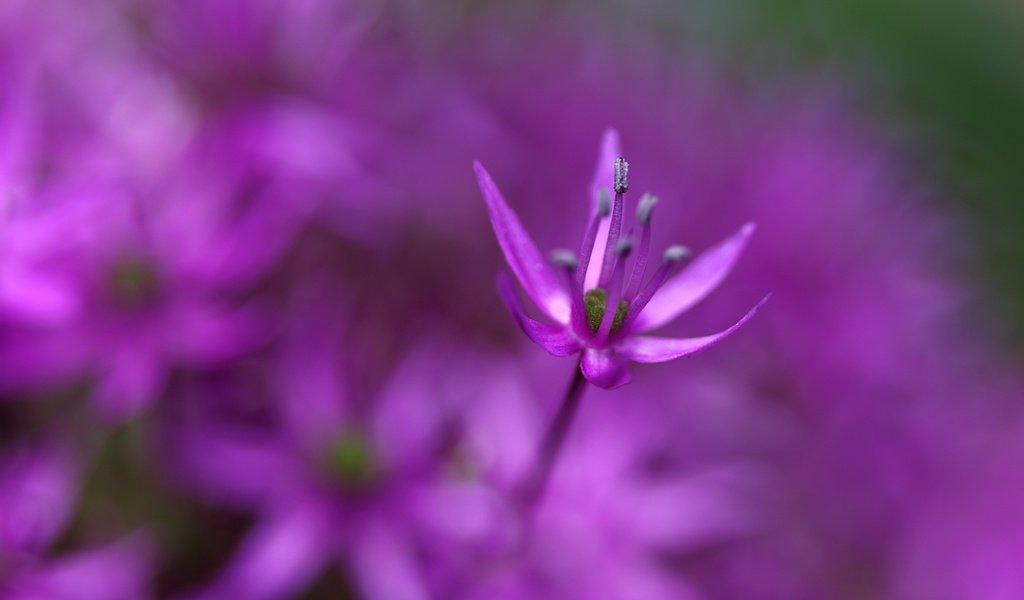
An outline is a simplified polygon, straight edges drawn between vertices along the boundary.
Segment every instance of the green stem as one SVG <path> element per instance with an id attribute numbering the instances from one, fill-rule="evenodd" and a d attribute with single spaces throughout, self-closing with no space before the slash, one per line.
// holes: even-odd
<path id="1" fill-rule="evenodd" d="M 537 461 L 521 491 L 521 500 L 524 507 L 531 508 L 542 496 L 552 469 L 566 438 L 570 426 L 575 417 L 582 399 L 585 388 L 586 380 L 578 364 L 574 375 L 561 404 L 539 447 Z"/>

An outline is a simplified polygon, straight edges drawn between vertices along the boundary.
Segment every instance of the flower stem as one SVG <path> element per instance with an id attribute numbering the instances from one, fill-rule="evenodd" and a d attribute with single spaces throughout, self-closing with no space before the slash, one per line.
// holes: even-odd
<path id="1" fill-rule="evenodd" d="M 551 472 L 582 399 L 585 388 L 586 380 L 578 364 L 574 376 L 568 387 L 561 404 L 539 447 L 536 463 L 522 489 L 521 500 L 524 507 L 532 508 L 542 495 Z"/>

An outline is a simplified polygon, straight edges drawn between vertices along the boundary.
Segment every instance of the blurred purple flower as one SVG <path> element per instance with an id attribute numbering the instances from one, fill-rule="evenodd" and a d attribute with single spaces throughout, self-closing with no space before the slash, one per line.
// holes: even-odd
<path id="1" fill-rule="evenodd" d="M 711 293 L 727 276 L 753 233 L 754 224 L 746 224 L 739 232 L 700 256 L 682 273 L 666 281 L 672 266 L 688 257 L 687 249 L 675 245 L 665 251 L 660 268 L 642 285 L 650 252 L 652 213 L 656 199 L 648 194 L 641 198 L 636 209 L 636 220 L 641 229 L 638 255 L 626 281 L 626 259 L 635 244 L 630 236 L 622 236 L 625 193 L 628 189 L 628 164 L 622 158 L 616 131 L 607 130 L 605 136 L 592 185 L 590 219 L 578 257 L 570 253 L 553 257 L 565 271 L 564 281 L 558 280 L 482 165 L 475 163 L 477 177 L 497 239 L 515 276 L 533 302 L 557 324 L 551 325 L 533 320 L 523 311 L 510 278 L 503 273 L 499 280 L 499 290 L 514 319 L 530 339 L 555 356 L 569 356 L 582 351 L 580 366 L 588 381 L 608 390 L 629 383 L 628 361 L 648 363 L 663 362 L 691 355 L 714 345 L 745 324 L 765 301 L 767 296 L 735 324 L 720 333 L 694 338 L 663 338 L 639 335 L 670 321 Z M 614 185 L 614 205 L 607 187 L 608 181 Z"/>
<path id="2" fill-rule="evenodd" d="M 457 592 L 444 596 L 469 598 L 608 599 L 635 597 L 666 600 L 703 597 L 668 557 L 690 552 L 748 533 L 754 524 L 741 496 L 759 479 L 755 471 L 738 463 L 718 462 L 655 464 L 665 449 L 665 423 L 641 401 L 623 406 L 621 398 L 602 396 L 584 413 L 571 433 L 546 490 L 536 506 L 506 523 L 505 544 L 482 555 L 483 563 L 470 565 Z M 475 471 L 510 503 L 515 502 L 515 491 L 534 468 L 535 454 L 546 420 L 521 370 L 508 363 L 488 373 L 486 387 L 466 409 L 464 452 L 470 471 Z"/>
<path id="3" fill-rule="evenodd" d="M 460 369 L 443 373 L 437 366 L 453 354 L 438 347 L 414 351 L 378 396 L 368 403 L 353 398 L 339 369 L 343 357 L 336 296 L 318 292 L 299 302 L 276 370 L 272 420 L 247 425 L 235 418 L 210 418 L 171 426 L 169 462 L 181 483 L 219 504 L 257 511 L 261 516 L 222 573 L 199 596 L 206 598 L 288 598 L 306 588 L 323 569 L 335 563 L 352 576 L 367 598 L 426 598 L 431 573 L 425 564 L 432 554 L 474 543 L 497 523 L 500 505 L 486 486 L 450 476 L 443 457 L 448 447 L 448 423 L 453 420 L 455 407 L 469 401 L 473 392 Z"/>
<path id="4" fill-rule="evenodd" d="M 127 600 L 146 596 L 145 590 L 151 574 L 150 544 L 142 533 L 134 535 L 108 545 L 54 558 L 48 552 L 66 526 L 77 497 L 78 475 L 74 464 L 65 450 L 50 444 L 7 452 L 0 461 L 0 593 L 5 598 L 28 600 L 50 598 L 86 599 L 103 598 Z"/>
<path id="5" fill-rule="evenodd" d="M 5 366 L 4 387 L 30 388 L 78 375 L 95 378 L 97 407 L 108 417 L 119 420 L 154 400 L 168 371 L 179 364 L 204 365 L 220 363 L 254 347 L 264 336 L 259 312 L 254 306 L 238 305 L 231 297 L 232 282 L 252 271 L 249 265 L 270 233 L 270 224 L 245 220 L 211 231 L 211 206 L 200 192 L 217 193 L 212 190 L 192 190 L 192 196 L 180 201 L 173 194 L 165 205 L 138 203 L 119 185 L 100 185 L 79 189 L 49 189 L 55 200 L 37 199 L 48 211 L 38 218 L 29 211 L 9 217 L 7 242 L 25 249 L 5 258 L 13 263 L 8 275 L 8 298 L 23 299 L 37 310 L 35 316 L 14 320 L 0 357 Z M 33 301 L 45 292 L 50 304 Z M 262 209 L 257 205 L 250 214 Z"/>

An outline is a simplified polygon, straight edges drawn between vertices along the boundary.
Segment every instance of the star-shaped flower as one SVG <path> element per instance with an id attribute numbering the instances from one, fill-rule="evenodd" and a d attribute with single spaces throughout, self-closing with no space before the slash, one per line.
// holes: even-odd
<path id="1" fill-rule="evenodd" d="M 730 328 L 711 335 L 693 338 L 666 338 L 641 335 L 672 320 L 704 298 L 724 280 L 745 247 L 756 226 L 746 223 L 736 234 L 703 253 L 681 272 L 669 279 L 671 268 L 687 259 L 690 251 L 679 245 L 664 250 L 660 267 L 644 282 L 650 251 L 651 219 L 656 197 L 646 194 L 640 198 L 636 210 L 636 222 L 640 229 L 639 242 L 623 234 L 624 197 L 628 189 L 628 163 L 622 158 L 617 132 L 608 129 L 604 135 L 598 167 L 591 188 L 590 218 L 578 256 L 568 251 L 555 251 L 550 258 L 563 272 L 561 278 L 544 259 L 513 210 L 507 204 L 491 177 L 478 161 L 474 167 L 498 242 L 515 277 L 536 306 L 556 323 L 538 322 L 527 315 L 520 302 L 511 278 L 505 271 L 499 275 L 499 291 L 515 320 L 529 338 L 555 356 L 567 356 L 582 352 L 581 371 L 591 383 L 609 390 L 629 382 L 628 361 L 648 363 L 662 362 L 694 354 L 719 342 L 747 322 L 767 299 L 767 296 Z M 637 252 L 627 279 L 626 261 L 636 247 Z M 605 181 L 612 183 L 614 198 L 605 185 Z"/>

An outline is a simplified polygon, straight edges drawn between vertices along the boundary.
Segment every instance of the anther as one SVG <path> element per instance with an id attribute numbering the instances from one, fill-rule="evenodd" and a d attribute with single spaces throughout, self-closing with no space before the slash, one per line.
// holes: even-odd
<path id="1" fill-rule="evenodd" d="M 685 246 L 673 245 L 664 251 L 662 264 L 640 293 L 632 301 L 629 308 L 629 312 L 622 327 L 630 326 L 650 301 L 656 292 L 666 280 L 669 272 L 673 267 L 690 256 L 690 252 Z"/>
<path id="2" fill-rule="evenodd" d="M 572 251 L 565 249 L 558 249 L 552 251 L 549 255 L 551 262 L 558 266 L 562 267 L 569 270 L 575 270 L 578 266 L 578 258 Z"/>
<path id="3" fill-rule="evenodd" d="M 669 263 L 676 263 L 681 262 L 689 257 L 691 254 L 690 250 L 684 246 L 680 245 L 673 245 L 666 249 L 663 254 L 663 261 Z"/>
<path id="4" fill-rule="evenodd" d="M 632 237 L 627 236 L 620 239 L 617 243 L 615 249 L 615 253 L 621 257 L 629 255 L 633 249 L 634 243 Z"/>
<path id="5" fill-rule="evenodd" d="M 585 332 L 587 327 L 587 314 L 580 283 L 577 279 L 576 272 L 579 262 L 575 254 L 565 249 L 557 249 L 548 254 L 551 262 L 562 268 L 566 282 L 570 303 L 570 312 L 573 329 L 577 332 Z"/>
<path id="6" fill-rule="evenodd" d="M 629 166 L 623 157 L 620 157 L 615 160 L 614 167 L 614 182 L 613 188 L 616 194 L 624 194 L 628 189 L 628 170 Z"/>
<path id="7" fill-rule="evenodd" d="M 641 226 L 645 226 L 649 224 L 652 212 L 654 207 L 658 201 L 657 197 L 646 192 L 639 200 L 636 212 L 636 220 Z"/>

